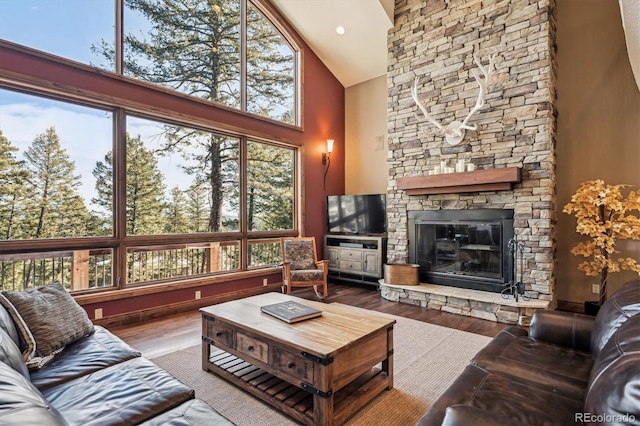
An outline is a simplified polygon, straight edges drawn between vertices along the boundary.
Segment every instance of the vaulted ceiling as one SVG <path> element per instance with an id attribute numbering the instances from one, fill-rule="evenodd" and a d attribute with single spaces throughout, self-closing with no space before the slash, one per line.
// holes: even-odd
<path id="1" fill-rule="evenodd" d="M 341 83 L 347 87 L 384 75 L 387 67 L 387 31 L 393 26 L 394 0 L 271 0 Z M 640 0 L 619 0 L 630 62 L 640 89 Z M 337 26 L 342 26 L 346 32 L 340 36 L 336 31 Z"/>
<path id="2" fill-rule="evenodd" d="M 387 69 L 387 32 L 393 25 L 394 0 L 272 0 L 272 2 L 303 38 L 316 54 L 343 85 L 347 87 L 384 75 Z M 335 31 L 338 26 L 344 27 L 344 34 L 340 35 Z"/>

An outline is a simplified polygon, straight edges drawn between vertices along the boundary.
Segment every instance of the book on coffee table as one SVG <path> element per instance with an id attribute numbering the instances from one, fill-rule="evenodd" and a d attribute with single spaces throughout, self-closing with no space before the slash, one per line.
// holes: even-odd
<path id="1" fill-rule="evenodd" d="M 287 301 L 283 302 L 262 306 L 261 311 L 272 316 L 288 323 L 293 323 L 320 316 L 322 315 L 322 311 L 294 301 Z"/>

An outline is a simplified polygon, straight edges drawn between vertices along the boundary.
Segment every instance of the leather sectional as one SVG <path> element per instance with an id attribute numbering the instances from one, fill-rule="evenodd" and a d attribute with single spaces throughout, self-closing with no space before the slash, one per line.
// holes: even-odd
<path id="1" fill-rule="evenodd" d="M 522 327 L 512 326 L 502 331 L 484 348 L 474 358 L 462 373 L 419 420 L 418 425 L 503 425 L 640 424 L 640 279 L 626 284 L 609 298 L 602 306 L 596 317 L 558 311 L 535 311 L 529 332 Z"/>
<path id="2" fill-rule="evenodd" d="M 14 323 L 5 308 L 0 305 L 0 425 L 131 425 L 135 424 L 162 425 L 233 425 L 204 402 L 194 399 L 194 391 L 154 364 L 117 337 L 102 327 L 96 326 L 93 333 L 69 345 L 51 361 L 38 370 L 28 370 L 19 349 L 20 338 Z"/>

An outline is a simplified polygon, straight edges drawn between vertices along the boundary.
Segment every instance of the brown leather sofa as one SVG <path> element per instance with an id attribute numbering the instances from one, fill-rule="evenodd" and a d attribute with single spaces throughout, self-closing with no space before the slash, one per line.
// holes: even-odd
<path id="1" fill-rule="evenodd" d="M 95 332 L 69 345 L 50 362 L 38 370 L 28 370 L 19 349 L 19 335 L 14 323 L 5 308 L 0 305 L 0 425 L 131 425 L 136 424 L 157 425 L 233 425 L 203 401 L 194 399 L 194 391 L 154 364 L 103 327 L 95 326 Z"/>
<path id="2" fill-rule="evenodd" d="M 435 402 L 419 421 L 417 425 L 505 425 L 640 424 L 640 279 L 626 284 L 605 302 L 595 318 L 583 315 L 557 311 L 535 311 L 529 333 L 522 327 L 513 326 L 504 330 L 479 352 L 456 380 Z"/>

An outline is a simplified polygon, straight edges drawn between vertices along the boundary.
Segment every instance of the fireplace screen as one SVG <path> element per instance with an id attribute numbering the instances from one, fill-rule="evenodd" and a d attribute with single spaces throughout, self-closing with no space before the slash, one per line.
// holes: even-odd
<path id="1" fill-rule="evenodd" d="M 455 210 L 410 212 L 409 261 L 420 265 L 421 281 L 467 288 L 499 292 L 504 288 L 504 283 L 508 281 L 507 241 L 513 237 L 513 210 L 503 210 L 483 209 L 485 210 Z"/>
<path id="2" fill-rule="evenodd" d="M 502 278 L 502 267 L 501 263 L 502 253 L 500 230 L 500 223 L 482 223 L 480 224 L 434 224 L 430 226 L 425 224 L 418 228 L 418 239 L 423 246 L 418 250 L 424 255 L 419 260 L 427 270 L 446 273 L 467 274 L 490 278 Z"/>

